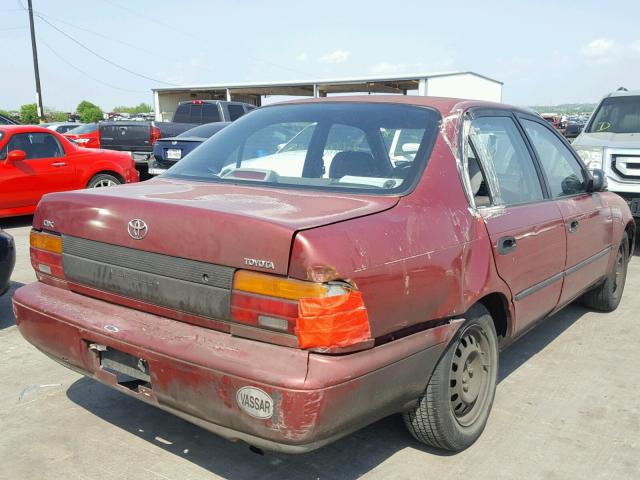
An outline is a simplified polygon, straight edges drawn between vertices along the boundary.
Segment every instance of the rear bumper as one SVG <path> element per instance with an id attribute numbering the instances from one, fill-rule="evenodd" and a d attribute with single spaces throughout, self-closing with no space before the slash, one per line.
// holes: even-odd
<path id="1" fill-rule="evenodd" d="M 458 326 L 455 322 L 415 334 L 365 351 L 339 356 L 324 355 L 258 342 L 111 304 L 40 283 L 33 283 L 17 290 L 13 299 L 17 325 L 24 337 L 43 352 L 65 365 L 99 381 L 161 408 L 231 440 L 241 440 L 261 448 L 290 453 L 310 451 L 390 414 L 403 410 L 414 403 L 422 392 L 443 350 Z M 149 366 L 150 386 L 132 390 L 118 383 L 115 375 L 101 368 L 99 354 L 87 347 L 92 343 L 102 344 L 145 360 Z M 244 387 L 258 388 L 273 400 L 272 417 L 264 419 L 255 418 L 239 407 L 236 395 Z"/>
<path id="2" fill-rule="evenodd" d="M 16 256 L 13 237 L 5 232 L 0 231 L 0 296 L 8 290 L 10 278 L 14 268 Z"/>

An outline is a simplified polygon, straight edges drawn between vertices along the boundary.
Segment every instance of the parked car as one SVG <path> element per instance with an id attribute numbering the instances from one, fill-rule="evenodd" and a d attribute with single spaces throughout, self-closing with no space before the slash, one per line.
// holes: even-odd
<path id="1" fill-rule="evenodd" d="M 193 100 L 179 103 L 174 114 L 172 122 L 121 121 L 99 123 L 99 134 L 101 148 L 130 152 L 132 156 L 140 168 L 147 168 L 149 160 L 151 160 L 154 145 L 157 140 L 168 137 L 174 137 L 198 125 L 209 123 L 233 121 L 256 107 L 239 102 L 231 102 L 216 100 Z"/>
<path id="2" fill-rule="evenodd" d="M 88 192 L 68 192 L 45 196 L 37 209 L 31 237 L 31 256 L 39 281 L 18 289 L 13 298 L 18 327 L 25 338 L 58 362 L 134 397 L 157 406 L 230 439 L 242 440 L 256 447 L 294 453 L 312 450 L 388 415 L 401 411 L 411 435 L 425 444 L 457 452 L 477 440 L 489 417 L 496 386 L 499 351 L 540 321 L 576 299 L 593 308 L 612 312 L 620 302 L 636 231 L 629 209 L 619 196 L 605 191 L 602 171 L 589 172 L 563 137 L 538 115 L 505 104 L 414 96 L 360 96 L 316 99 L 264 107 L 224 128 L 162 175 L 141 184 Z M 280 154 L 262 155 L 280 142 L 284 130 L 295 140 Z M 407 153 L 400 159 L 390 159 L 387 143 L 401 130 L 395 151 Z M 290 157 L 305 161 L 290 165 Z M 332 152 L 330 166 L 323 156 Z"/>
<path id="3" fill-rule="evenodd" d="M 41 126 L 57 132 L 63 134 L 73 129 L 77 128 L 83 124 L 72 122 L 53 122 L 49 123 L 39 124 Z"/>
<path id="4" fill-rule="evenodd" d="M 14 125 L 18 123 L 16 122 L 10 118 L 7 117 L 0 114 L 0 125 Z"/>
<path id="5" fill-rule="evenodd" d="M 98 123 L 92 122 L 93 123 L 82 124 L 79 126 L 64 133 L 65 138 L 72 140 L 76 144 L 82 147 L 89 148 L 101 148 L 100 137 L 98 130 Z"/>
<path id="6" fill-rule="evenodd" d="M 201 125 L 193 128 L 175 137 L 170 137 L 161 139 L 155 142 L 153 150 L 153 158 L 149 164 L 149 174 L 156 175 L 163 173 L 190 152 L 210 137 L 230 124 L 230 122 L 218 122 Z"/>
<path id="7" fill-rule="evenodd" d="M 584 127 L 584 123 L 578 120 L 569 120 L 566 127 L 563 132 L 564 136 L 569 139 L 576 138 L 581 132 Z"/>
<path id="8" fill-rule="evenodd" d="M 640 217 L 640 91 L 628 91 L 624 90 L 611 93 L 602 99 L 582 132 L 573 142 L 573 146 L 590 169 L 603 169 L 607 178 L 609 189 L 624 198 L 628 204 L 634 217 Z"/>
<path id="9" fill-rule="evenodd" d="M 10 279 L 15 263 L 16 256 L 15 253 L 15 245 L 12 236 L 5 232 L 0 227 L 0 295 L 2 295 L 9 289 L 10 283 Z"/>
<path id="10" fill-rule="evenodd" d="M 131 158 L 125 154 L 103 150 L 87 149 L 78 147 L 58 133 L 42 127 L 24 125 L 26 126 L 0 126 L 0 217 L 5 217 L 32 214 L 42 196 L 48 193 L 86 188 L 103 187 L 123 183 L 137 182 L 139 177 Z"/>

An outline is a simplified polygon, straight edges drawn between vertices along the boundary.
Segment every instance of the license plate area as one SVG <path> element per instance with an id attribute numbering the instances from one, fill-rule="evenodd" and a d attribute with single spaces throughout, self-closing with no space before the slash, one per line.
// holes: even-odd
<path id="1" fill-rule="evenodd" d="M 167 152 L 167 158 L 177 160 L 181 159 L 182 155 L 181 149 L 168 149 Z"/>
<path id="2" fill-rule="evenodd" d="M 106 371 L 116 376 L 117 383 L 131 390 L 138 391 L 140 386 L 151 389 L 151 380 L 148 362 L 142 358 L 136 357 L 115 349 L 101 345 L 91 344 L 90 348 L 97 351 L 99 355 L 100 365 L 101 369 Z"/>

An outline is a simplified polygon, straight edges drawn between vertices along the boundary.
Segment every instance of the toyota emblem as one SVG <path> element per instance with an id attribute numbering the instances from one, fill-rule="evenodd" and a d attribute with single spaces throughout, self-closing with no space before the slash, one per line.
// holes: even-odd
<path id="1" fill-rule="evenodd" d="M 147 223 L 140 219 L 132 219 L 128 224 L 128 233 L 130 237 L 136 240 L 141 240 L 147 235 L 148 229 Z"/>

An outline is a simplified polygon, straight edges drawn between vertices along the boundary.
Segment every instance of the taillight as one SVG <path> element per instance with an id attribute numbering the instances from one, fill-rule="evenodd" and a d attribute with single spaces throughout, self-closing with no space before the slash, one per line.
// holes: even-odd
<path id="1" fill-rule="evenodd" d="M 347 285 L 335 283 L 323 283 L 304 281 L 248 271 L 238 270 L 234 277 L 232 297 L 232 317 L 235 322 L 289 334 L 297 336 L 299 348 L 327 349 L 337 347 L 348 347 L 371 339 L 367 312 L 360 292 Z"/>
<path id="2" fill-rule="evenodd" d="M 154 126 L 151 126 L 150 131 L 150 144 L 152 145 L 158 140 L 161 138 L 161 133 L 160 129 Z"/>
<path id="3" fill-rule="evenodd" d="M 59 278 L 63 278 L 62 253 L 62 238 L 60 235 L 32 230 L 30 234 L 30 256 L 32 265 L 37 273 L 51 276 Z"/>

